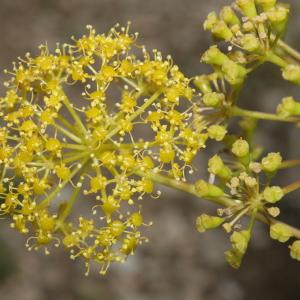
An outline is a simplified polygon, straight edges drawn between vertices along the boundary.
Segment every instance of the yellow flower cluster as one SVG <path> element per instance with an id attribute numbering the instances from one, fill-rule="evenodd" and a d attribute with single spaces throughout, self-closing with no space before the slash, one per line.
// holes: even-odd
<path id="1" fill-rule="evenodd" d="M 212 12 L 208 15 L 204 23 L 204 29 L 210 31 L 217 41 L 225 41 L 225 50 L 216 45 L 210 47 L 202 56 L 201 61 L 212 66 L 214 70 L 212 74 L 197 76 L 193 82 L 200 91 L 202 95 L 202 104 L 208 109 L 212 109 L 226 115 L 231 106 L 235 104 L 236 99 L 240 89 L 248 74 L 264 62 L 269 61 L 283 68 L 283 75 L 285 79 L 295 82 L 299 80 L 299 69 L 293 65 L 289 65 L 281 58 L 277 55 L 275 50 L 281 37 L 285 30 L 288 21 L 289 13 L 289 6 L 285 4 L 279 3 L 275 0 L 237 0 L 229 6 L 224 6 L 220 13 Z"/>
<path id="2" fill-rule="evenodd" d="M 0 100 L 1 127 L 0 132 L 0 213 L 11 217 L 11 227 L 28 236 L 27 245 L 29 250 L 43 247 L 47 254 L 52 246 L 64 245 L 70 251 L 72 260 L 81 256 L 86 262 L 88 272 L 91 261 L 101 264 L 100 273 L 104 274 L 111 262 L 123 262 L 145 239 L 139 229 L 145 224 L 142 216 L 140 202 L 144 194 L 153 194 L 153 183 L 147 176 L 148 172 L 168 172 L 171 177 L 184 180 L 184 168 L 190 165 L 198 150 L 205 146 L 205 141 L 209 136 L 207 124 L 199 121 L 196 130 L 191 116 L 193 91 L 189 86 L 189 81 L 168 56 L 165 61 L 160 53 L 154 50 L 152 55 L 142 46 L 136 44 L 137 35 L 128 33 L 128 28 L 113 27 L 107 34 L 97 34 L 91 26 L 87 26 L 88 34 L 74 40 L 73 44 L 58 45 L 52 53 L 45 44 L 40 46 L 40 52 L 36 57 L 29 54 L 15 63 L 12 71 L 6 71 L 11 77 L 5 84 L 7 92 Z M 76 217 L 73 208 L 78 197 L 90 211 L 87 216 Z"/>
<path id="3" fill-rule="evenodd" d="M 208 171 L 210 174 L 210 183 L 199 179 L 195 184 L 195 189 L 198 195 L 204 198 L 213 199 L 217 199 L 222 198 L 235 200 L 229 207 L 222 209 L 218 209 L 218 216 L 211 216 L 203 214 L 198 217 L 196 223 L 196 227 L 199 232 L 203 232 L 209 229 L 213 229 L 222 225 L 226 232 L 232 233 L 230 239 L 232 245 L 232 249 L 225 252 L 226 259 L 231 266 L 235 268 L 239 268 L 251 237 L 254 221 L 258 210 L 262 211 L 267 218 L 277 217 L 280 213 L 280 209 L 273 205 L 280 201 L 284 195 L 284 190 L 278 186 L 270 186 L 270 179 L 276 174 L 280 167 L 282 162 L 281 154 L 273 152 L 262 158 L 260 162 L 256 160 L 255 154 L 246 140 L 240 138 L 233 141 L 230 146 L 232 155 L 223 160 L 220 155 L 215 155 L 208 160 Z M 282 235 L 287 236 L 287 231 L 291 237 L 290 229 L 282 225 L 279 231 L 271 231 L 271 237 L 278 240 L 282 239 Z M 242 227 L 241 218 L 247 214 L 251 216 L 247 229 L 241 230 Z M 267 180 L 267 184 L 263 183 Z M 285 231 L 281 230 L 284 227 Z"/>
<path id="4" fill-rule="evenodd" d="M 208 16 L 204 24 L 204 30 L 210 30 L 217 39 L 228 41 L 234 46 L 244 51 L 261 55 L 266 51 L 272 48 L 276 43 L 285 30 L 288 21 L 289 13 L 289 8 L 287 4 L 279 3 L 275 0 L 237 0 L 230 6 L 224 6 L 219 15 L 212 11 Z"/>

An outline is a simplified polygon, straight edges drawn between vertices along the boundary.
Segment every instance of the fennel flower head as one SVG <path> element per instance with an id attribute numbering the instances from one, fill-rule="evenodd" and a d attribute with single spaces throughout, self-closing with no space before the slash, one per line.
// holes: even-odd
<path id="1" fill-rule="evenodd" d="M 145 47 L 137 44 L 137 34 L 129 33 L 129 26 L 121 27 L 117 25 L 106 34 L 97 34 L 94 28 L 87 26 L 87 34 L 79 38 L 73 38 L 70 44 L 58 44 L 52 53 L 46 44 L 40 45 L 38 55 L 34 56 L 28 53 L 13 64 L 13 70 L 4 72 L 11 76 L 5 83 L 6 93 L 0 100 L 1 127 L 0 132 L 0 185 L 1 215 L 10 218 L 11 227 L 27 236 L 26 246 L 29 250 L 43 248 L 47 254 L 55 247 L 62 246 L 70 252 L 71 259 L 82 257 L 89 273 L 90 262 L 98 263 L 101 275 L 105 273 L 111 262 L 124 262 L 129 255 L 134 253 L 137 246 L 147 240 L 140 231 L 140 227 L 151 224 L 144 221 L 141 208 L 141 200 L 146 193 L 156 197 L 150 175 L 166 171 L 172 178 L 185 181 L 184 169 L 188 168 L 200 148 L 204 147 L 208 137 L 207 126 L 202 122 L 195 127 L 191 119 L 191 111 L 196 105 L 192 102 L 193 90 L 189 85 L 190 80 L 185 77 L 169 56 L 164 59 L 159 51 L 147 52 Z M 80 205 L 87 209 L 77 215 L 73 205 Z"/>

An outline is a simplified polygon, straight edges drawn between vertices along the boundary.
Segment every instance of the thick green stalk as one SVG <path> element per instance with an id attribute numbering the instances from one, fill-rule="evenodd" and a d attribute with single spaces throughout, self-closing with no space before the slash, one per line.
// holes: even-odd
<path id="1" fill-rule="evenodd" d="M 193 185 L 180 181 L 171 178 L 163 175 L 151 172 L 143 173 L 145 172 L 139 171 L 134 172 L 141 177 L 145 177 L 157 183 L 186 192 L 195 196 L 200 197 L 200 196 L 196 191 Z M 208 201 L 216 203 L 227 207 L 235 205 L 234 201 L 224 196 L 225 197 L 211 198 L 207 199 Z"/>
<path id="2" fill-rule="evenodd" d="M 274 64 L 282 68 L 286 67 L 289 64 L 284 59 L 277 55 L 272 51 L 268 51 L 270 52 L 267 52 L 265 56 L 265 60 Z"/>
<path id="3" fill-rule="evenodd" d="M 196 196 L 207 201 L 221 205 L 227 207 L 233 206 L 237 204 L 234 200 L 226 197 L 208 198 L 202 198 L 195 190 L 194 185 L 190 184 L 170 178 L 170 177 L 155 173 L 151 172 L 136 171 L 135 173 L 141 177 L 145 177 L 151 180 L 156 183 L 164 185 Z M 256 219 L 268 225 L 271 223 L 280 223 L 284 224 L 289 227 L 295 238 L 300 239 L 300 230 L 294 227 L 277 220 L 273 218 L 267 218 L 261 211 L 254 215 Z M 249 212 L 250 216 L 253 216 L 251 212 Z M 300 188 L 300 181 L 299 183 L 298 182 Z"/>
<path id="4" fill-rule="evenodd" d="M 287 160 L 282 162 L 280 167 L 278 168 L 281 169 L 285 169 L 295 167 L 300 165 L 300 159 L 296 159 L 292 160 Z"/>
<path id="5" fill-rule="evenodd" d="M 289 193 L 297 190 L 300 189 L 300 180 L 296 181 L 284 187 L 283 190 L 284 194 L 288 194 Z"/>
<path id="6" fill-rule="evenodd" d="M 273 121 L 290 122 L 299 122 L 300 120 L 299 118 L 293 117 L 285 117 L 279 116 L 275 114 L 260 112 L 256 111 L 252 111 L 240 108 L 236 106 L 235 106 L 231 108 L 230 111 L 231 116 L 249 117 L 251 118 L 265 120 Z"/>
<path id="7" fill-rule="evenodd" d="M 285 41 L 279 40 L 277 44 L 279 48 L 280 48 L 293 58 L 299 62 L 300 62 L 300 53 L 296 50 L 284 42 Z"/>

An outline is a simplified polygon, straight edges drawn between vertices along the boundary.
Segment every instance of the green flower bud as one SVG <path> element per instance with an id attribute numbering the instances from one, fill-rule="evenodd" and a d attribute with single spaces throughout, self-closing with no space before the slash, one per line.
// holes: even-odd
<path id="1" fill-rule="evenodd" d="M 225 258 L 227 262 L 228 262 L 230 266 L 236 269 L 238 269 L 240 267 L 242 260 L 243 256 L 244 255 L 234 250 L 230 250 L 223 253 L 225 254 Z"/>
<path id="2" fill-rule="evenodd" d="M 226 128 L 224 126 L 218 125 L 213 125 L 209 127 L 207 131 L 208 131 L 209 138 L 213 139 L 217 141 L 219 141 L 223 140 L 227 132 Z"/>
<path id="3" fill-rule="evenodd" d="M 222 65 L 227 61 L 230 59 L 223 53 L 219 50 L 217 46 L 213 45 L 215 46 L 211 46 L 203 55 L 201 59 L 201 61 L 207 64 L 217 65 L 221 66 Z"/>
<path id="4" fill-rule="evenodd" d="M 267 172 L 274 172 L 278 170 L 281 165 L 282 161 L 282 157 L 281 157 L 280 153 L 276 153 L 272 152 L 265 157 L 261 160 L 262 169 Z"/>
<path id="5" fill-rule="evenodd" d="M 277 0 L 255 0 L 256 4 L 260 6 L 263 10 L 263 11 L 267 11 L 275 7 Z"/>
<path id="6" fill-rule="evenodd" d="M 234 155 L 240 158 L 245 157 L 249 154 L 249 146 L 248 142 L 240 138 L 233 143 L 232 148 L 231 150 Z"/>
<path id="7" fill-rule="evenodd" d="M 291 229 L 286 225 L 282 223 L 275 223 L 270 226 L 270 237 L 275 240 L 277 240 L 280 242 L 285 242 L 289 240 L 289 239 L 292 235 Z"/>
<path id="8" fill-rule="evenodd" d="M 259 49 L 260 45 L 259 39 L 253 34 L 249 33 L 242 36 L 240 42 L 242 48 L 247 51 L 251 52 L 255 51 Z"/>
<path id="9" fill-rule="evenodd" d="M 203 103 L 207 106 L 212 107 L 219 107 L 221 103 L 225 100 L 225 95 L 223 93 L 209 92 L 211 93 L 206 93 L 202 98 Z"/>
<path id="10" fill-rule="evenodd" d="M 267 12 L 267 16 L 269 20 L 271 23 L 272 28 L 279 33 L 282 33 L 285 29 L 287 25 L 289 14 L 289 10 L 287 7 L 280 5 L 282 6 L 277 5 L 277 6 L 271 9 Z"/>
<path id="11" fill-rule="evenodd" d="M 232 25 L 239 25 L 240 23 L 240 21 L 238 17 L 230 6 L 224 6 L 220 13 L 220 16 L 227 24 Z"/>
<path id="12" fill-rule="evenodd" d="M 250 231 L 248 230 L 244 230 L 240 231 L 234 231 L 230 238 L 232 245 L 233 249 L 242 254 L 243 254 L 246 252 L 250 238 Z"/>
<path id="13" fill-rule="evenodd" d="M 232 245 L 232 250 L 230 250 L 225 252 L 225 257 L 228 263 L 234 268 L 239 268 L 243 257 L 247 249 L 250 238 L 250 233 L 248 230 L 244 230 L 239 232 L 236 231 L 232 234 L 230 238 Z"/>
<path id="14" fill-rule="evenodd" d="M 283 78 L 288 81 L 292 82 L 296 84 L 300 84 L 300 66 L 292 64 L 289 64 L 283 69 L 282 74 Z"/>
<path id="15" fill-rule="evenodd" d="M 292 258 L 297 260 L 300 261 L 300 240 L 297 240 L 296 242 L 295 240 L 291 246 L 289 246 L 290 250 L 290 254 Z"/>
<path id="16" fill-rule="evenodd" d="M 282 103 L 277 106 L 277 113 L 281 116 L 286 117 L 294 115 L 300 115 L 300 103 L 296 102 L 293 97 L 286 97 L 282 99 Z"/>
<path id="17" fill-rule="evenodd" d="M 210 93 L 212 92 L 212 90 L 210 82 L 207 77 L 208 76 L 202 75 L 201 76 L 197 76 L 193 82 L 195 85 L 203 94 Z"/>
<path id="18" fill-rule="evenodd" d="M 211 30 L 213 26 L 218 20 L 218 18 L 215 12 L 210 12 L 212 13 L 209 13 L 203 25 L 204 29 L 207 30 Z"/>
<path id="19" fill-rule="evenodd" d="M 234 51 L 233 51 L 228 54 L 228 57 L 233 61 L 239 64 L 243 64 L 247 63 L 247 58 L 245 52 L 238 50 Z"/>
<path id="20" fill-rule="evenodd" d="M 277 207 L 271 207 L 267 208 L 268 213 L 273 217 L 276 218 L 278 215 L 279 217 L 280 211 L 281 210 Z"/>
<path id="21" fill-rule="evenodd" d="M 229 82 L 229 84 L 233 85 L 237 85 L 241 84 L 244 80 L 247 74 L 247 70 L 242 66 L 238 64 L 233 61 L 229 60 L 228 60 L 224 62 L 222 66 L 222 70 L 224 74 L 225 78 L 225 80 Z"/>
<path id="22" fill-rule="evenodd" d="M 207 183 L 206 181 L 202 180 L 198 180 L 195 184 L 195 191 L 202 197 L 219 197 L 223 195 L 224 194 L 223 190 L 215 185 Z"/>
<path id="23" fill-rule="evenodd" d="M 254 0 L 236 0 L 236 3 L 241 10 L 244 15 L 249 18 L 255 18 L 253 17 L 257 16 L 256 6 L 255 5 Z"/>
<path id="24" fill-rule="evenodd" d="M 209 229 L 213 229 L 221 225 L 224 221 L 224 219 L 219 217 L 214 216 L 210 216 L 206 214 L 201 214 L 203 215 L 198 216 L 196 220 L 196 227 L 198 232 L 204 232 Z"/>
<path id="25" fill-rule="evenodd" d="M 246 21 L 248 22 L 244 22 L 242 25 L 243 31 L 245 32 L 249 32 L 254 33 L 256 31 L 256 27 L 255 26 L 251 21 Z"/>
<path id="26" fill-rule="evenodd" d="M 213 24 L 211 31 L 214 36 L 215 37 L 222 40 L 229 41 L 233 36 L 233 34 L 225 22 L 220 20 Z"/>
<path id="27" fill-rule="evenodd" d="M 278 186 L 273 186 L 271 187 L 266 187 L 264 191 L 263 192 L 263 196 L 266 201 L 270 203 L 275 203 L 282 199 L 282 198 L 284 195 L 283 190 Z"/>
<path id="28" fill-rule="evenodd" d="M 218 176 L 225 179 L 230 179 L 231 177 L 231 170 L 226 166 L 224 164 L 220 156 L 216 155 L 215 155 L 209 160 L 208 164 L 209 168 L 208 169 L 209 172 Z"/>

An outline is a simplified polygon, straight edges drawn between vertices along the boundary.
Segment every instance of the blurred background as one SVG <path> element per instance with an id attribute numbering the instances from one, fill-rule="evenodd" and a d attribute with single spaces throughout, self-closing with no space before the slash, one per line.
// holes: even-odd
<path id="1" fill-rule="evenodd" d="M 256 225 L 254 238 L 240 270 L 236 271 L 228 267 L 223 257 L 223 252 L 229 248 L 228 236 L 220 229 L 204 234 L 198 234 L 194 228 L 196 216 L 204 212 L 214 212 L 216 207 L 172 190 L 161 188 L 163 192 L 161 199 L 144 201 L 148 220 L 154 220 L 154 225 L 145 233 L 150 239 L 150 243 L 142 245 L 126 264 L 112 267 L 107 276 L 102 277 L 93 271 L 89 277 L 84 277 L 84 267 L 82 263 L 70 261 L 67 254 L 61 250 L 55 251 L 47 258 L 41 253 L 30 253 L 25 249 L 23 237 L 9 229 L 8 224 L 1 220 L 0 239 L 0 300 L 103 300 L 253 300 L 265 300 L 300 299 L 300 264 L 290 259 L 287 246 L 271 241 L 268 235 L 268 228 L 262 225 Z M 158 48 L 165 54 L 171 54 L 176 62 L 187 75 L 197 75 L 207 69 L 199 63 L 200 54 L 211 44 L 210 35 L 202 30 L 202 23 L 209 12 L 231 2 L 218 0 L 151 0 L 147 1 L 135 0 L 0 0 L 0 69 L 10 68 L 12 61 L 28 52 L 36 53 L 37 46 L 46 40 L 51 48 L 57 42 L 68 42 L 71 35 L 80 36 L 85 30 L 85 24 L 92 24 L 100 32 L 105 32 L 116 23 L 126 24 L 128 20 L 132 20 L 132 30 L 140 32 L 140 42 L 145 43 L 148 49 Z M 247 87 L 243 90 L 240 101 L 240 106 L 247 108 L 272 112 L 283 96 L 292 95 L 300 100 L 300 92 L 289 84 L 282 81 L 279 70 L 267 64 L 250 76 Z M 261 122 L 257 142 L 264 145 L 266 151 L 281 151 L 284 157 L 299 158 L 300 146 L 299 131 L 290 125 Z M 300 194 L 295 192 L 288 196 L 282 205 L 282 219 L 300 227 Z M 287 40 L 294 46 L 300 48 L 300 0 L 289 0 L 293 8 Z M 286 184 L 299 178 L 300 173 L 298 168 L 291 171 L 285 171 L 277 178 L 277 183 Z M 207 165 L 199 166 L 205 169 Z"/>

